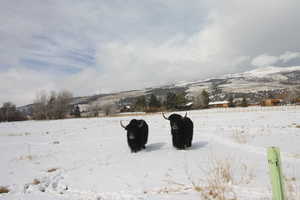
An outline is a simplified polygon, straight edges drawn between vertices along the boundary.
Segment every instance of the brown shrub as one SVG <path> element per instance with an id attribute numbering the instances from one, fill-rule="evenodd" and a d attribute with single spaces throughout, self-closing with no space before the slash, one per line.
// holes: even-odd
<path id="1" fill-rule="evenodd" d="M 40 180 L 36 179 L 34 179 L 32 183 L 33 185 L 37 185 L 41 183 Z"/>
<path id="2" fill-rule="evenodd" d="M 50 173 L 55 171 L 59 169 L 57 168 L 51 168 L 46 171 Z"/>

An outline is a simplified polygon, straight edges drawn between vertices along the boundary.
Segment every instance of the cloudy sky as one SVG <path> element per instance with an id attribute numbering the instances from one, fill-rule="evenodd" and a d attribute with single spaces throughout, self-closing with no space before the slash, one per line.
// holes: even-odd
<path id="1" fill-rule="evenodd" d="M 18 105 L 24 105 L 32 102 L 37 92 L 66 89 L 70 90 L 76 96 L 88 95 L 107 92 L 133 89 L 137 89 L 180 81 L 201 79 L 214 75 L 244 71 L 265 66 L 289 66 L 300 65 L 300 0 L 228 0 L 224 1 L 214 0 L 84 0 L 1 0 L 0 16 L 0 103 L 11 101 Z"/>

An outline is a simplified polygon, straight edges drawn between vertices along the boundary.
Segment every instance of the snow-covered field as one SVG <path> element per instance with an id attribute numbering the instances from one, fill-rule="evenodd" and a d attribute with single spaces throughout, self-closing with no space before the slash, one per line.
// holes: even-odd
<path id="1" fill-rule="evenodd" d="M 11 200 L 52 200 L 56 199 L 77 200 L 148 199 L 152 200 L 163 199 L 201 199 L 201 187 L 207 184 L 206 179 L 216 164 L 216 160 L 228 162 L 232 173 L 232 180 L 242 180 L 238 182 L 228 181 L 228 187 L 232 189 L 239 199 L 248 200 L 255 200 L 270 199 L 270 185 L 266 155 L 266 148 L 270 146 L 279 146 L 282 153 L 283 171 L 286 176 L 300 180 L 300 107 L 294 107 L 289 109 L 227 109 L 218 109 L 206 111 L 189 111 L 188 115 L 194 121 L 194 138 L 192 148 L 180 151 L 173 148 L 171 142 L 169 122 L 163 119 L 160 114 L 136 116 L 126 116 L 106 118 L 73 119 L 49 121 L 30 121 L 10 123 L 0 123 L 0 185 L 8 188 L 10 192 L 6 194 L 0 194 L 0 199 Z M 131 153 L 126 142 L 126 133 L 120 126 L 119 121 L 129 122 L 133 118 L 144 118 L 149 126 L 149 138 L 146 150 L 136 153 Z"/>

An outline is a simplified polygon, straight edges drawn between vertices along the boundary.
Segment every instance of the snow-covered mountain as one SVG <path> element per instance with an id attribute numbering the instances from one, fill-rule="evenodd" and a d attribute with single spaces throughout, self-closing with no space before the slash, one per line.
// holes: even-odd
<path id="1" fill-rule="evenodd" d="M 300 66 L 296 66 L 294 67 L 270 67 L 260 68 L 242 73 L 233 74 L 229 74 L 201 81 L 194 82 L 186 85 L 188 94 L 194 95 L 205 89 L 209 90 L 210 86 L 213 84 L 217 85 L 222 91 L 225 94 L 231 93 L 238 94 L 261 93 L 276 92 L 281 92 L 284 90 L 295 88 L 300 86 Z"/>
<path id="2" fill-rule="evenodd" d="M 166 97 L 167 93 L 172 92 L 176 93 L 179 92 L 185 92 L 191 99 L 199 95 L 204 89 L 211 93 L 211 86 L 216 85 L 220 90 L 220 94 L 214 96 L 212 100 L 226 100 L 230 94 L 237 98 L 246 96 L 254 102 L 269 96 L 272 96 L 284 93 L 288 90 L 291 90 L 295 88 L 300 88 L 300 66 L 288 67 L 271 67 L 260 68 L 242 73 L 228 74 L 195 81 L 179 81 L 172 84 L 138 90 L 125 91 L 107 94 L 94 95 L 90 96 L 74 98 L 72 104 L 89 104 L 92 106 L 96 106 L 100 107 L 109 104 L 129 104 L 135 101 L 137 97 L 144 95 L 149 95 L 154 94 L 162 98 Z M 31 105 L 24 106 L 27 110 Z"/>
<path id="3" fill-rule="evenodd" d="M 154 94 L 158 96 L 163 96 L 170 92 L 185 92 L 191 97 L 199 95 L 204 89 L 210 92 L 212 84 L 220 88 L 221 93 L 218 97 L 219 100 L 226 98 L 228 94 L 233 94 L 237 97 L 247 95 L 251 98 L 263 98 L 263 96 L 272 93 L 272 95 L 286 91 L 296 87 L 300 87 L 300 66 L 288 67 L 271 67 L 260 68 L 242 73 L 229 74 L 191 82 L 183 81 L 179 81 L 173 84 L 139 90 L 122 92 L 103 95 L 86 98 L 84 98 L 86 102 L 93 103 L 101 102 L 102 105 L 106 102 L 117 102 L 121 101 L 126 102 L 130 101 L 138 96 Z"/>

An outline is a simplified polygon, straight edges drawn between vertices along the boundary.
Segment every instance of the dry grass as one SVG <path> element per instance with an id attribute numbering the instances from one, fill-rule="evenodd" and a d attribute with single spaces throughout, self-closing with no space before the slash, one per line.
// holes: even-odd
<path id="1" fill-rule="evenodd" d="M 168 181 L 168 186 L 165 186 L 157 190 L 144 190 L 143 193 L 146 194 L 166 194 L 175 193 L 179 193 L 191 190 L 194 189 L 190 186 L 187 186 L 187 185 L 174 182 Z"/>
<path id="2" fill-rule="evenodd" d="M 245 184 L 249 184 L 254 177 L 252 172 L 248 169 L 247 165 L 241 165 L 238 170 L 234 169 L 232 165 L 232 159 L 221 160 L 213 159 L 210 167 L 208 170 L 204 170 L 204 174 L 207 174 L 207 178 L 200 180 L 200 183 L 196 183 L 190 179 L 194 190 L 200 193 L 201 199 L 206 200 L 237 200 L 238 198 L 236 193 L 234 190 L 235 185 Z M 241 177 L 234 176 L 234 172 L 240 171 Z"/>
<path id="3" fill-rule="evenodd" d="M 0 194 L 4 193 L 8 193 L 10 190 L 6 187 L 0 186 Z"/>
<path id="4" fill-rule="evenodd" d="M 286 200 L 299 200 L 300 198 L 300 186 L 299 186 L 297 181 L 295 177 L 287 178 L 289 177 L 284 177 L 285 183 L 284 181 L 285 187 L 285 192 Z"/>
<path id="5" fill-rule="evenodd" d="M 173 193 L 177 193 L 189 190 L 192 188 L 190 187 L 179 186 L 177 187 L 164 187 L 157 191 L 155 192 L 158 194 L 166 194 Z"/>
<path id="6" fill-rule="evenodd" d="M 41 183 L 40 180 L 36 179 L 34 179 L 32 183 L 33 185 L 37 185 Z"/>
<path id="7" fill-rule="evenodd" d="M 145 190 L 143 194 L 163 194 L 178 193 L 187 192 L 193 190 L 199 193 L 202 200 L 238 200 L 237 193 L 234 189 L 236 185 L 237 186 L 244 184 L 249 184 L 253 180 L 254 176 L 251 170 L 245 164 L 239 165 L 237 168 L 232 166 L 236 166 L 231 163 L 237 163 L 230 158 L 223 160 L 214 159 L 210 159 L 211 162 L 207 170 L 203 170 L 203 174 L 208 176 L 204 179 L 199 179 L 196 183 L 186 171 L 187 177 L 191 184 L 188 185 L 176 182 L 168 179 L 163 181 L 167 182 L 167 186 L 165 186 L 157 190 Z M 240 176 L 235 176 L 236 173 L 241 174 Z"/>
<path id="8" fill-rule="evenodd" d="M 232 136 L 231 136 L 234 140 L 235 141 L 238 143 L 243 144 L 247 143 L 248 139 L 248 137 L 245 131 L 243 130 L 237 129 L 236 128 L 233 132 Z"/>
<path id="9" fill-rule="evenodd" d="M 31 155 L 26 155 L 25 156 L 21 156 L 20 155 L 19 160 L 33 160 L 33 156 Z"/>
<path id="10" fill-rule="evenodd" d="M 8 136 L 28 136 L 32 134 L 28 132 L 24 132 L 26 133 L 10 133 L 6 135 Z"/>
<path id="11" fill-rule="evenodd" d="M 33 157 L 31 151 L 31 145 L 29 144 L 27 144 L 27 154 L 19 157 L 18 159 L 21 160 L 33 160 Z"/>

